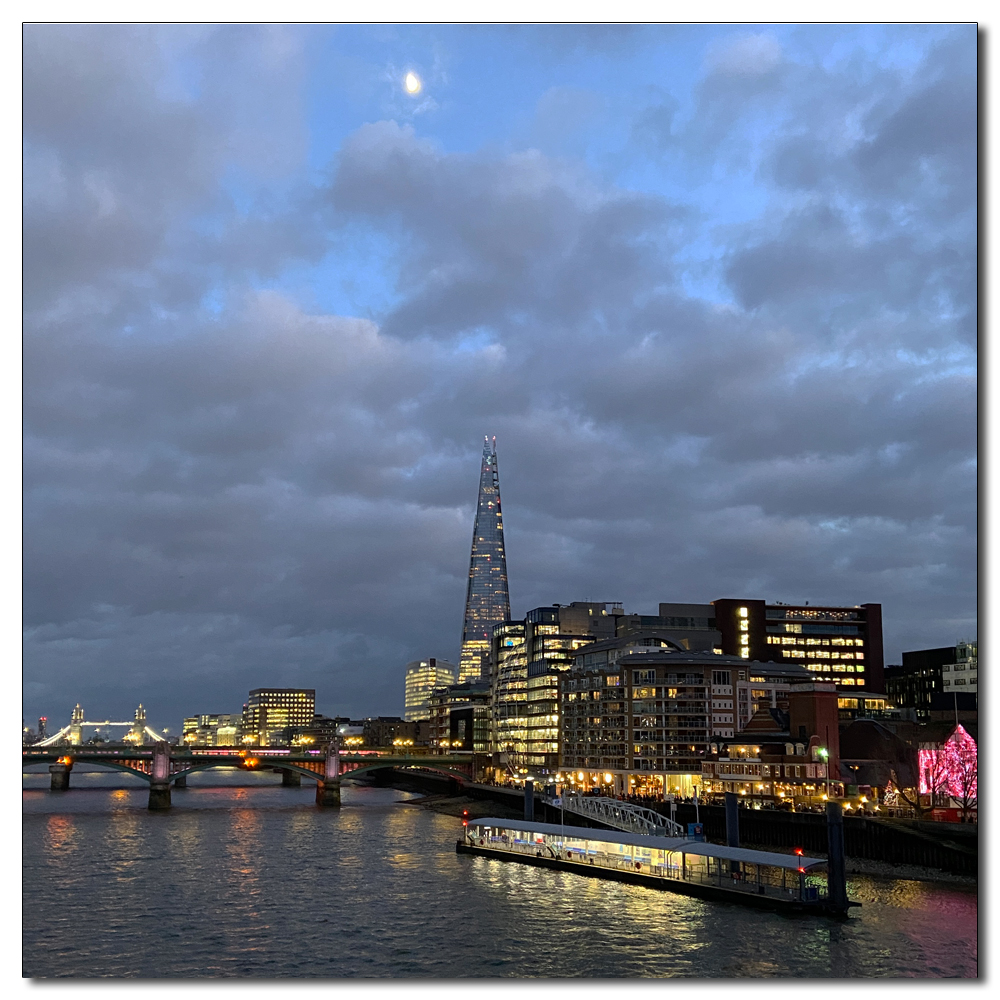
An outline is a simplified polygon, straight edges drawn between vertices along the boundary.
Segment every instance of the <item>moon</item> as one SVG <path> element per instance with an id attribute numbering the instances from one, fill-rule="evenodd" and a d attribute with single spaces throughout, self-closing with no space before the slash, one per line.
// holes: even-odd
<path id="1" fill-rule="evenodd" d="M 422 83 L 419 77 L 414 72 L 408 72 L 404 79 L 404 85 L 408 94 L 415 95 L 422 89 Z"/>

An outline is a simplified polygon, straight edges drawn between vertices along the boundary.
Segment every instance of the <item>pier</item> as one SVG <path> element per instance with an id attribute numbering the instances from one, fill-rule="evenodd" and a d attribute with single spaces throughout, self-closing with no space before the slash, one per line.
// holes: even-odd
<path id="1" fill-rule="evenodd" d="M 469 822 L 456 846 L 457 853 L 508 861 L 634 884 L 687 895 L 778 910 L 802 912 L 844 917 L 851 907 L 861 905 L 847 899 L 839 857 L 830 856 L 830 879 L 820 876 L 827 870 L 827 859 L 775 853 L 711 844 L 695 839 L 668 837 L 488 817 Z"/>

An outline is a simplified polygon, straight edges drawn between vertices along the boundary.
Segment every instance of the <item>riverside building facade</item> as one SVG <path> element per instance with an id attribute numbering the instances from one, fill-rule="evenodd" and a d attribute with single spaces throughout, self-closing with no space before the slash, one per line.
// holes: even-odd
<path id="1" fill-rule="evenodd" d="M 242 723 L 242 742 L 263 746 L 274 745 L 281 739 L 281 732 L 292 727 L 304 727 L 312 724 L 315 716 L 315 689 L 260 688 L 250 691 L 247 704 L 243 706 Z"/>
<path id="2" fill-rule="evenodd" d="M 560 678 L 560 767 L 586 788 L 605 787 L 609 792 L 639 791 L 690 796 L 701 779 L 703 761 L 761 709 L 788 710 L 791 686 L 812 681 L 810 673 L 799 666 L 758 662 L 711 652 L 682 649 L 675 641 L 651 634 L 590 645 L 577 656 L 573 669 Z"/>
<path id="3" fill-rule="evenodd" d="M 559 676 L 573 664 L 578 650 L 600 639 L 614 637 L 616 616 L 622 614 L 621 606 L 602 602 L 574 602 L 568 605 L 557 605 L 532 609 L 521 622 L 507 621 L 493 628 L 489 665 L 492 705 L 491 747 L 498 776 L 518 774 L 526 770 L 554 770 L 558 767 L 559 747 Z"/>
<path id="4" fill-rule="evenodd" d="M 743 667 L 739 659 L 703 651 L 688 651 L 669 640 L 655 640 L 663 645 L 591 651 L 590 663 L 585 654 L 579 656 L 572 670 L 560 679 L 560 766 L 585 788 L 600 787 L 619 794 L 642 786 L 644 790 L 689 794 L 700 780 L 701 761 L 708 752 L 712 734 L 712 670 Z"/>

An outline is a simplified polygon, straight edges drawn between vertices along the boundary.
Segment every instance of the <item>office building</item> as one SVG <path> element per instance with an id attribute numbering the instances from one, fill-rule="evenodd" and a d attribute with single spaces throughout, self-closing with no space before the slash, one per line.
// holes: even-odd
<path id="1" fill-rule="evenodd" d="M 769 604 L 761 600 L 720 599 L 713 602 L 716 626 L 721 634 L 721 648 L 724 653 L 749 659 L 800 664 L 815 675 L 815 680 L 832 681 L 843 694 L 854 694 L 861 687 L 867 692 L 884 693 L 881 604 L 868 604 L 851 607 Z"/>
<path id="2" fill-rule="evenodd" d="M 448 661 L 431 657 L 427 659 L 412 661 L 406 665 L 405 686 L 404 719 L 410 722 L 429 718 L 430 698 L 433 691 L 438 688 L 450 686 L 456 682 L 457 667 Z"/>
<path id="3" fill-rule="evenodd" d="M 312 724 L 315 716 L 315 689 L 260 688 L 250 691 L 248 701 L 243 709 L 242 724 L 242 742 L 261 746 L 278 745 L 289 742 L 282 731 L 295 727 L 304 727 Z"/>
<path id="4" fill-rule="evenodd" d="M 615 637 L 615 614 L 622 614 L 620 605 L 592 602 L 574 602 L 569 605 L 557 605 L 532 609 L 521 622 L 504 622 L 494 627 L 488 666 L 491 687 L 493 719 L 491 744 L 498 772 L 513 775 L 525 769 L 556 768 L 558 764 L 559 675 L 571 666 L 579 649 L 602 638 Z"/>
<path id="5" fill-rule="evenodd" d="M 978 695 L 978 641 L 972 641 L 961 641 L 955 648 L 953 661 L 942 665 L 942 691 L 947 694 L 952 692 Z"/>
<path id="6" fill-rule="evenodd" d="M 901 665 L 890 665 L 885 668 L 885 690 L 895 704 L 903 708 L 914 708 L 919 719 L 929 719 L 932 701 L 945 691 L 956 691 L 976 694 L 978 689 L 977 644 L 963 642 L 953 646 L 903 652 Z"/>
<path id="7" fill-rule="evenodd" d="M 492 446 L 487 438 L 483 451 L 479 491 L 471 552 L 458 681 L 478 681 L 482 675 L 483 662 L 489 654 L 493 626 L 510 619 L 510 612 L 495 437 Z"/>
<path id="8" fill-rule="evenodd" d="M 242 714 L 203 714 L 198 716 L 188 717 L 183 720 L 182 745 L 192 747 L 223 746 L 235 746 L 241 743 Z"/>
<path id="9" fill-rule="evenodd" d="M 592 646 L 613 659 L 634 646 L 662 645 L 668 642 L 681 649 L 710 652 L 720 649 L 721 635 L 715 625 L 713 605 L 659 604 L 660 615 L 650 616 L 626 613 L 619 602 L 575 602 L 532 610 L 522 622 L 506 622 L 495 627 L 488 667 L 493 691 L 493 717 L 492 748 L 497 757 L 494 765 L 510 774 L 539 769 L 552 770 L 558 766 L 559 746 L 559 676 L 574 663 L 579 649 Z"/>
<path id="10" fill-rule="evenodd" d="M 375 717 L 363 719 L 362 733 L 365 747 L 382 748 L 389 748 L 395 746 L 412 746 L 416 745 L 417 723 L 413 721 L 407 721 L 398 717 Z"/>
<path id="11" fill-rule="evenodd" d="M 437 689 L 431 694 L 430 709 L 430 746 L 447 749 L 472 750 L 478 753 L 485 753 L 489 751 L 490 685 L 484 682 L 462 682 L 451 686 Z"/>

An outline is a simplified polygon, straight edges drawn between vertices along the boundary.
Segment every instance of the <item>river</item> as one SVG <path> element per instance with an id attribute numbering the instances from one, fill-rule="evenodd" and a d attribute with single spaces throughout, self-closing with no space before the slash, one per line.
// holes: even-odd
<path id="1" fill-rule="evenodd" d="M 852 876 L 848 894 L 863 904 L 847 920 L 781 915 L 510 863 L 455 855 L 460 822 L 417 805 L 414 793 L 344 784 L 342 809 L 320 810 L 313 805 L 314 785 L 283 789 L 277 775 L 213 771 L 192 775 L 187 790 L 175 790 L 169 812 L 149 813 L 146 783 L 123 774 L 73 772 L 71 791 L 50 794 L 47 774 L 25 774 L 23 797 L 23 974 L 32 977 L 358 977 L 443 978 L 474 977 L 977 977 L 977 896 L 974 886 Z"/>

